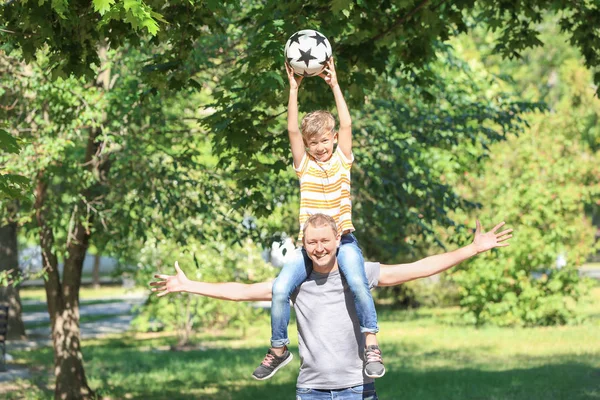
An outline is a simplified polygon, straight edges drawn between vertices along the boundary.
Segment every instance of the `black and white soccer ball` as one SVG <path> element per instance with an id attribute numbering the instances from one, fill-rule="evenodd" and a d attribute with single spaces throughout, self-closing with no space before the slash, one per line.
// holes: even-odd
<path id="1" fill-rule="evenodd" d="M 294 33 L 287 41 L 284 52 L 286 59 L 296 74 L 307 77 L 318 75 L 325 67 L 332 54 L 331 46 L 327 38 L 316 30 L 306 29 Z"/>

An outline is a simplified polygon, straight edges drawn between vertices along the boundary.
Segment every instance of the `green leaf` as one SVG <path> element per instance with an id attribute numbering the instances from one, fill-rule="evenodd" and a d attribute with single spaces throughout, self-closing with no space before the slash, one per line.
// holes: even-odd
<path id="1" fill-rule="evenodd" d="M 62 19 L 66 19 L 65 13 L 68 9 L 68 0 L 52 0 L 51 5 L 52 8 Z"/>
<path id="2" fill-rule="evenodd" d="M 4 151 L 9 153 L 18 154 L 20 150 L 20 147 L 16 138 L 11 135 L 6 131 L 0 128 L 0 150 Z"/>
<path id="3" fill-rule="evenodd" d="M 334 14 L 338 14 L 351 7 L 352 1 L 350 0 L 332 0 L 330 4 L 331 10 Z M 349 16 L 345 14 L 344 12 L 345 16 Z"/>
<path id="4" fill-rule="evenodd" d="M 93 0 L 94 10 L 98 12 L 102 15 L 103 15 L 108 11 L 109 11 L 111 7 L 115 2 L 115 0 Z"/>

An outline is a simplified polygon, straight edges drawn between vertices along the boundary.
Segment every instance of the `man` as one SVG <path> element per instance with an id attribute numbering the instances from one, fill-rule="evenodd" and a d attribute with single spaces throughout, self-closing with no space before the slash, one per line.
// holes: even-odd
<path id="1" fill-rule="evenodd" d="M 294 293 L 292 300 L 297 319 L 301 364 L 297 384 L 296 400 L 316 400 L 336 398 L 347 400 L 377 400 L 373 379 L 363 376 L 364 337 L 361 333 L 351 293 L 338 268 L 336 253 L 340 240 L 335 221 L 330 217 L 323 214 L 314 214 L 305 222 L 303 244 L 307 254 L 313 263 L 313 270 L 308 278 Z M 412 280 L 437 274 L 471 257 L 496 247 L 504 247 L 509 245 L 506 240 L 512 237 L 512 228 L 496 233 L 505 222 L 498 224 L 490 232 L 483 232 L 478 220 L 473 243 L 454 251 L 425 258 L 414 263 L 391 265 L 381 265 L 377 263 L 366 263 L 365 268 L 370 287 L 381 286 L 394 286 Z M 233 282 L 223 283 L 211 283 L 190 281 L 175 262 L 177 274 L 173 276 L 158 274 L 154 276 L 160 280 L 150 284 L 160 297 L 173 292 L 187 292 L 225 300 L 240 301 L 270 300 L 272 282 L 245 284 Z"/>

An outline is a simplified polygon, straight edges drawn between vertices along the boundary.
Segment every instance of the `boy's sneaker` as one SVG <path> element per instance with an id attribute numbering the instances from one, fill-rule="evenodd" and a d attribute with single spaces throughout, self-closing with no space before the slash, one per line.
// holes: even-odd
<path id="1" fill-rule="evenodd" d="M 265 380 L 270 378 L 281 368 L 288 364 L 293 358 L 292 352 L 291 354 L 286 347 L 284 353 L 281 357 L 278 356 L 270 349 L 261 364 L 255 370 L 252 375 L 254 379 L 261 380 Z"/>
<path id="2" fill-rule="evenodd" d="M 365 365 L 364 369 L 365 375 L 371 378 L 378 378 L 382 377 L 385 373 L 385 367 L 384 367 L 381 355 L 381 351 L 378 346 L 374 345 L 366 347 L 364 356 L 365 360 Z"/>

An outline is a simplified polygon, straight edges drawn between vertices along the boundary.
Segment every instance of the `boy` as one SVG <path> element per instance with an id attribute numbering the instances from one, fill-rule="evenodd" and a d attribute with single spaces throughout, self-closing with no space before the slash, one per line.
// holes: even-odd
<path id="1" fill-rule="evenodd" d="M 288 131 L 295 169 L 300 181 L 301 200 L 299 221 L 300 225 L 299 240 L 302 240 L 304 224 L 311 214 L 322 213 L 334 218 L 341 236 L 341 242 L 337 255 L 340 269 L 353 295 L 361 330 L 365 337 L 365 375 L 371 378 L 382 377 L 385 371 L 376 337 L 378 331 L 377 318 L 364 267 L 364 260 L 356 239 L 352 233 L 354 229 L 351 218 L 350 181 L 350 171 L 353 161 L 351 123 L 350 115 L 338 82 L 333 58 L 330 58 L 323 73 L 319 75 L 330 87 L 333 93 L 340 122 L 339 132 L 335 131 L 335 120 L 328 111 L 315 111 L 303 117 L 301 131 L 298 127 L 298 111 L 297 98 L 299 86 L 303 78 L 295 76 L 291 67 L 286 64 L 286 68 L 290 87 L 288 107 Z M 289 342 L 287 332 L 290 316 L 289 296 L 310 274 L 312 262 L 303 248 L 296 251 L 291 259 L 287 261 L 273 285 L 271 315 L 272 334 L 271 347 L 263 361 L 252 374 L 254 378 L 260 380 L 269 379 L 282 367 L 289 363 L 293 357 L 286 346 Z"/>

